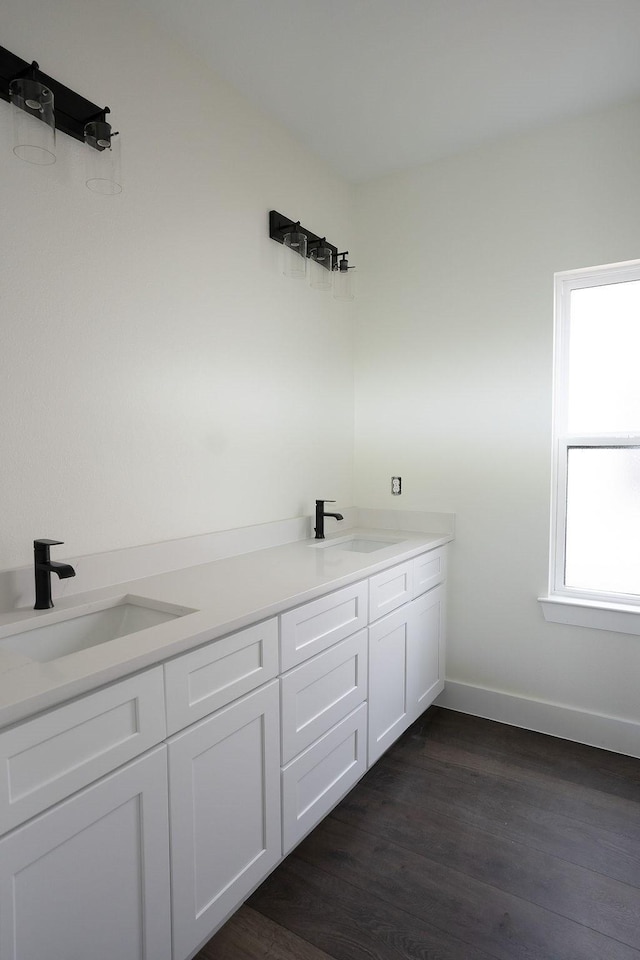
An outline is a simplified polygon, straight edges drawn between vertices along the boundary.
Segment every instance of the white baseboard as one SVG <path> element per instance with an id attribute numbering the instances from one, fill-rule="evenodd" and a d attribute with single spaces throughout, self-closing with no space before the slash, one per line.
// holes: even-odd
<path id="1" fill-rule="evenodd" d="M 640 723 L 600 714 L 582 711 L 556 704 L 524 698 L 481 687 L 453 681 L 447 681 L 443 693 L 436 699 L 436 705 L 473 715 L 627 755 L 640 758 Z"/>

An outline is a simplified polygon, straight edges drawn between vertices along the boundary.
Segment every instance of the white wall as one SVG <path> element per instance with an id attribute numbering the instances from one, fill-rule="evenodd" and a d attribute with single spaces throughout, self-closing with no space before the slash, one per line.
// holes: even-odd
<path id="1" fill-rule="evenodd" d="M 350 189 L 267 118 L 256 112 L 193 57 L 134 14 L 125 0 L 56 0 L 5 0 L 1 44 L 91 100 L 111 106 L 114 128 L 121 130 L 125 192 L 118 198 L 99 198 L 83 186 L 82 144 L 58 134 L 58 163 L 34 168 L 11 155 L 10 105 L 0 101 L 1 318 L 0 385 L 0 502 L 2 506 L 0 570 L 30 562 L 33 537 L 46 536 L 66 541 L 57 555 L 66 557 L 307 514 L 316 495 L 352 504 L 353 404 L 353 354 L 352 307 L 280 276 L 280 246 L 267 237 L 267 213 L 272 207 L 353 250 Z"/>
<path id="2" fill-rule="evenodd" d="M 34 536 L 65 539 L 60 555 L 68 557 L 309 513 L 315 495 L 370 507 L 454 511 L 458 516 L 451 577 L 449 680 L 638 722 L 639 639 L 544 623 L 536 599 L 547 588 L 549 457 L 553 271 L 640 256 L 640 105 L 635 104 L 365 185 L 357 191 L 355 239 L 350 188 L 147 21 L 137 18 L 124 0 L 5 1 L 2 44 L 96 102 L 109 104 L 123 139 L 125 193 L 108 200 L 89 193 L 82 183 L 81 145 L 60 135 L 57 165 L 36 169 L 10 154 L 10 107 L 0 101 L 1 314 L 0 389 L 0 501 L 3 505 L 0 570 L 29 563 Z M 266 212 L 273 206 L 350 249 L 359 269 L 356 452 L 357 485 L 353 496 L 353 347 L 350 307 L 279 276 L 279 247 L 266 236 Z M 389 498 L 390 475 L 403 476 L 403 497 Z"/>
<path id="3" fill-rule="evenodd" d="M 455 511 L 457 522 L 450 585 L 448 680 L 639 722 L 640 638 L 545 623 L 535 598 L 546 592 L 548 556 L 553 271 L 640 257 L 640 104 L 635 104 L 558 126 L 362 186 L 357 196 L 361 296 L 358 301 L 358 354 L 356 372 L 356 503 L 371 507 L 389 506 L 389 476 L 403 477 L 403 495 L 392 503 L 399 508 Z"/>

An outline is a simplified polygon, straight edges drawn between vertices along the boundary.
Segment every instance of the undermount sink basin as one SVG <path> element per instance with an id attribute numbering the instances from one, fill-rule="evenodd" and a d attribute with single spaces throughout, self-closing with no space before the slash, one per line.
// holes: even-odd
<path id="1" fill-rule="evenodd" d="M 117 600 L 80 607 L 75 610 L 61 610 L 39 617 L 37 627 L 32 619 L 0 629 L 0 650 L 20 654 L 34 661 L 47 662 L 163 623 L 194 611 L 187 608 L 128 595 Z"/>
<path id="2" fill-rule="evenodd" d="M 385 539 L 378 537 L 367 537 L 360 535 L 358 536 L 350 536 L 323 541 L 312 544 L 313 547 L 325 550 L 332 550 L 348 551 L 360 553 L 371 553 L 402 541 L 395 539 Z"/>

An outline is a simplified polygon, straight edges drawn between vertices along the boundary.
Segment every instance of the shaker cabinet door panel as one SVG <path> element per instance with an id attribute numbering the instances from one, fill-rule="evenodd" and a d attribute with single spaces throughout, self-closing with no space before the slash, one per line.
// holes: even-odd
<path id="1" fill-rule="evenodd" d="M 411 604 L 412 612 L 410 627 L 409 661 L 408 666 L 410 714 L 412 721 L 427 709 L 444 687 L 444 667 L 445 603 L 444 586 L 439 586 L 420 597 Z"/>
<path id="2" fill-rule="evenodd" d="M 441 584 L 369 627 L 369 712 L 368 761 L 369 767 L 434 700 L 444 687 L 445 611 L 445 587 Z"/>
<path id="3" fill-rule="evenodd" d="M 279 762 L 279 693 L 277 680 L 267 685 L 178 734 L 169 741 L 169 774 L 172 869 L 174 960 L 182 960 L 201 945 L 279 861 L 281 849 Z"/>
<path id="4" fill-rule="evenodd" d="M 166 747 L 159 747 L 13 831 L 0 840 L 0 960 L 171 960 Z"/>
<path id="5" fill-rule="evenodd" d="M 408 700 L 408 680 L 410 629 L 409 622 L 410 604 L 371 625 L 369 629 L 369 709 L 368 766 L 376 761 L 397 738 L 408 725 L 411 706 Z"/>

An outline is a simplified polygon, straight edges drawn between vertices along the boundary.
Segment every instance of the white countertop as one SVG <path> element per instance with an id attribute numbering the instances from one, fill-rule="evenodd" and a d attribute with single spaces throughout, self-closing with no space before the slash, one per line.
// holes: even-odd
<path id="1" fill-rule="evenodd" d="M 128 582 L 55 601 L 55 611 L 20 610 L 0 615 L 0 728 L 31 715 L 222 636 L 385 569 L 452 540 L 452 535 L 350 528 L 347 536 L 398 541 L 369 554 L 319 546 L 346 539 L 345 534 L 322 541 L 304 540 Z M 91 603 L 130 595 L 181 606 L 195 612 L 114 640 L 44 663 L 2 649 L 2 639 L 19 628 L 40 626 L 56 612 L 82 609 L 87 613 Z"/>

